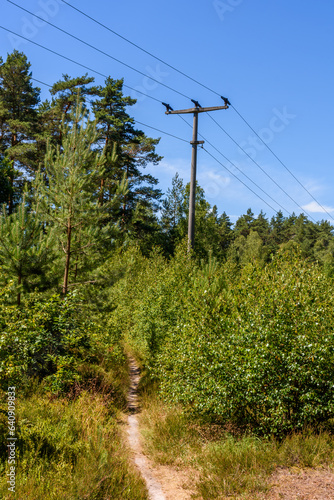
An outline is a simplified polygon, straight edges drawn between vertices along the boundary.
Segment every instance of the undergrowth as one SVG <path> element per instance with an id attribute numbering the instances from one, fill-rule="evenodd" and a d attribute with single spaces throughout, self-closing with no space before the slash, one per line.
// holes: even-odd
<path id="1" fill-rule="evenodd" d="M 12 498 L 38 500 L 62 500 L 134 499 L 143 500 L 147 498 L 146 490 L 142 480 L 134 469 L 129 465 L 130 461 L 122 443 L 119 428 L 119 413 L 109 395 L 100 391 L 78 390 L 74 398 L 57 397 L 50 398 L 36 391 L 27 398 L 17 398 L 17 448 L 16 492 L 14 496 L 8 492 L 6 481 L 6 460 L 2 456 L 1 469 L 0 496 L 3 500 Z M 6 436 L 6 422 L 1 418 L 1 435 L 2 441 Z"/>
<path id="2" fill-rule="evenodd" d="M 16 412 L 16 489 L 15 494 L 9 492 L 6 477 L 8 470 L 6 448 L 8 432 L 7 426 L 6 391 L 1 391 L 0 400 L 4 402 L 0 406 L 0 441 L 1 445 L 0 466 L 0 499 L 5 500 L 14 499 L 45 500 L 98 500 L 114 499 L 143 500 L 147 499 L 146 487 L 138 472 L 131 464 L 121 432 L 121 411 L 125 409 L 129 378 L 125 354 L 118 343 L 109 346 L 102 357 L 102 351 L 96 358 L 96 363 L 83 362 L 76 367 L 79 381 L 71 386 L 68 391 L 55 393 L 50 391 L 47 381 L 41 381 L 36 377 L 17 389 Z"/>

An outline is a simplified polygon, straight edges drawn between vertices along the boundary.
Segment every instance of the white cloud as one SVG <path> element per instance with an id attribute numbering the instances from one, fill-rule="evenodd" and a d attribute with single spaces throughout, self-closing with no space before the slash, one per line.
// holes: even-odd
<path id="1" fill-rule="evenodd" d="M 306 181 L 308 182 L 303 183 L 303 184 L 307 190 L 311 193 L 318 193 L 323 191 L 324 187 L 319 181 L 311 180 Z"/>
<path id="2" fill-rule="evenodd" d="M 230 183 L 230 177 L 221 175 L 221 174 L 211 170 L 208 170 L 204 172 L 199 174 L 199 179 L 203 179 L 205 181 L 210 181 L 218 183 L 218 184 L 226 186 Z"/>
<path id="3" fill-rule="evenodd" d="M 186 162 L 181 159 L 175 159 L 174 161 L 170 162 L 163 160 L 157 165 L 147 165 L 146 171 L 157 177 L 161 180 L 164 179 L 169 179 L 171 183 L 171 180 L 177 172 L 184 181 L 186 184 L 188 181 L 188 176 L 190 180 L 190 162 Z"/>
<path id="4" fill-rule="evenodd" d="M 313 213 L 319 213 L 334 212 L 334 208 L 333 207 L 325 206 L 320 206 L 317 202 L 313 201 L 306 205 L 303 205 L 302 208 L 307 211 Z"/>
<path id="5" fill-rule="evenodd" d="M 221 197 L 224 191 L 231 181 L 230 177 L 224 176 L 212 170 L 208 170 L 201 172 L 198 176 L 198 180 L 199 184 L 204 190 L 206 198 L 213 199 Z"/>

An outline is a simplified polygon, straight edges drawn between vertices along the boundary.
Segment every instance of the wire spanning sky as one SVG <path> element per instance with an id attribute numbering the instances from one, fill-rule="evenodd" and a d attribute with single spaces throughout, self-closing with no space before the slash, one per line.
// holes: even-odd
<path id="1" fill-rule="evenodd" d="M 252 127 L 256 134 L 243 122 L 233 108 L 212 112 L 212 116 L 233 139 L 234 143 L 205 112 L 199 115 L 199 131 L 207 140 L 204 150 L 198 149 L 198 179 L 211 205 L 217 205 L 219 213 L 225 211 L 234 221 L 250 207 L 256 215 L 262 210 L 270 217 L 283 206 L 283 214 L 307 212 L 314 220 L 329 219 L 329 214 L 334 218 L 334 160 L 333 149 L 334 127 L 334 105 L 332 95 L 334 84 L 333 50 L 334 44 L 334 4 L 331 0 L 305 1 L 232 0 L 182 1 L 170 0 L 168 4 L 150 0 L 113 2 L 105 0 L 67 0 L 70 4 L 217 93 L 206 89 L 82 15 L 60 0 L 12 0 L 24 8 L 115 58 L 111 58 L 66 35 L 5 0 L 1 0 L 1 25 L 31 41 L 49 48 L 112 78 L 124 78 L 124 83 L 135 90 L 124 89 L 125 93 L 139 100 L 128 112 L 139 121 L 173 135 L 165 135 L 141 125 L 137 126 L 153 137 L 162 137 L 156 152 L 165 157 L 159 166 L 150 166 L 146 169 L 160 180 L 160 188 L 165 192 L 177 171 L 186 183 L 190 177 L 191 146 L 173 136 L 191 141 L 191 128 L 177 116 L 165 114 L 161 101 L 168 103 L 176 110 L 193 106 L 187 96 L 197 100 L 203 106 L 223 105 L 219 95 L 226 96 Z M 0 30 L 0 55 L 4 58 L 15 49 L 23 51 L 32 65 L 33 77 L 52 85 L 66 73 L 74 77 L 84 74 L 86 70 L 4 30 Z M 299 184 L 262 143 L 258 136 L 268 145 L 306 189 Z M 89 71 L 98 84 L 103 84 L 104 78 Z M 43 100 L 49 97 L 48 88 L 41 85 Z M 138 73 L 119 63 L 115 59 L 135 68 Z M 240 145 L 250 156 L 243 154 L 235 143 Z M 233 164 L 220 156 L 217 150 L 221 151 Z M 192 115 L 183 116 L 192 125 Z M 240 178 L 252 191 L 235 178 Z M 268 175 L 259 169 L 257 162 Z"/>

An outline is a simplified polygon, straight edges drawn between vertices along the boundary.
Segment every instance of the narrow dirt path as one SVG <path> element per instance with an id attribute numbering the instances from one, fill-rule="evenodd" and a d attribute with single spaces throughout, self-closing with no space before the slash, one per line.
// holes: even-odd
<path id="1" fill-rule="evenodd" d="M 153 465 L 149 459 L 143 454 L 140 440 L 139 423 L 138 417 L 140 413 L 138 398 L 138 386 L 140 379 L 140 371 L 134 358 L 129 357 L 130 375 L 130 387 L 128 395 L 128 407 L 130 414 L 128 418 L 128 439 L 133 455 L 134 461 L 146 483 L 150 500 L 190 500 L 192 491 L 187 484 L 187 471 L 177 470 L 170 466 Z M 278 469 L 272 476 L 269 482 L 271 486 L 270 491 L 256 498 L 267 500 L 285 499 L 290 500 L 304 499 L 309 500 L 334 500 L 334 476 L 333 471 L 325 469 L 300 469 L 295 468 L 289 469 Z"/>
<path id="2" fill-rule="evenodd" d="M 150 500 L 167 500 L 160 483 L 155 476 L 147 458 L 142 452 L 140 441 L 138 417 L 137 416 L 139 409 L 137 391 L 140 378 L 140 371 L 134 358 L 129 357 L 130 375 L 130 387 L 128 395 L 128 407 L 130 414 L 128 417 L 128 438 L 131 449 L 134 454 L 134 461 L 146 483 Z"/>

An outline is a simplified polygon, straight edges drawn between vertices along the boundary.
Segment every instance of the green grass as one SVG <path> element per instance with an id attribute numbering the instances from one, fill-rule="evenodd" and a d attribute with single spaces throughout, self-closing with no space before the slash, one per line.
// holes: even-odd
<path id="1" fill-rule="evenodd" d="M 143 410 L 142 421 L 146 452 L 156 463 L 194 469 L 200 476 L 196 484 L 197 493 L 194 498 L 206 500 L 230 498 L 257 498 L 259 494 L 268 490 L 268 479 L 277 467 L 334 467 L 334 437 L 327 431 L 315 434 L 310 430 L 288 436 L 284 440 L 264 439 L 250 435 L 243 435 L 234 430 L 225 429 L 219 426 L 191 420 L 183 414 L 180 408 L 168 408 L 151 393 L 144 392 L 142 399 Z"/>
<path id="2" fill-rule="evenodd" d="M 17 455 L 16 494 L 8 493 L 5 476 L 7 463 L 3 455 L 1 463 L 0 498 L 4 500 L 12 498 L 34 500 L 99 500 L 116 499 L 147 500 L 147 494 L 145 486 L 138 473 L 131 464 L 120 433 L 120 416 L 113 399 L 107 392 L 94 390 L 80 390 L 73 399 L 47 396 L 37 393 L 37 385 L 29 396 L 17 399 Z M 5 416 L 2 412 L 0 424 L 1 441 L 5 441 L 7 434 Z"/>

